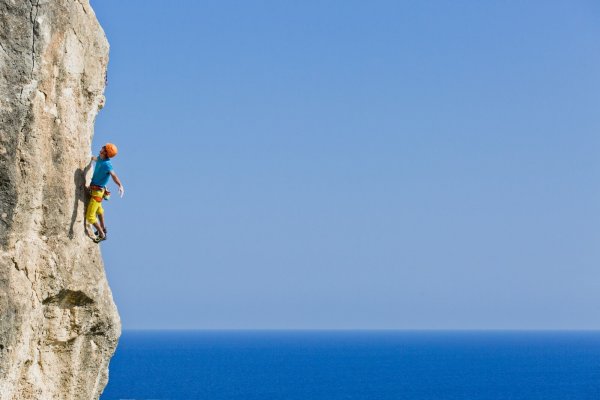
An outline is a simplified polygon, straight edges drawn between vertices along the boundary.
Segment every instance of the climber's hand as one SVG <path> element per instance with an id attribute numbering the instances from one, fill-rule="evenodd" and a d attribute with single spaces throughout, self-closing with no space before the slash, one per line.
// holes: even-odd
<path id="1" fill-rule="evenodd" d="M 97 161 L 97 157 L 95 156 L 91 156 L 91 161 Z"/>
<path id="2" fill-rule="evenodd" d="M 118 189 L 119 191 L 120 197 L 122 198 L 124 196 L 125 190 L 123 186 L 124 185 L 120 185 Z"/>

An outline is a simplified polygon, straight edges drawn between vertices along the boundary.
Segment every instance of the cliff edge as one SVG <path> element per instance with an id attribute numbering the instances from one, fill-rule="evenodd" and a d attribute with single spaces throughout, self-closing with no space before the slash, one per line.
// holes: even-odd
<path id="1" fill-rule="evenodd" d="M 87 0 L 0 0 L 0 399 L 97 399 L 107 382 L 109 362 L 120 336 L 120 322 L 106 278 L 99 247 L 84 234 L 85 191 L 84 186 L 89 175 L 89 162 L 95 116 L 104 103 L 103 95 L 108 57 L 108 42 Z"/>

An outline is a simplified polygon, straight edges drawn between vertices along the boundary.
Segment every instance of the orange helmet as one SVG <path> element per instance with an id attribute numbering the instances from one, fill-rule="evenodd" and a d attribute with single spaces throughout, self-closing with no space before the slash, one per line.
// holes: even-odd
<path id="1" fill-rule="evenodd" d="M 104 147 L 106 152 L 107 157 L 112 158 L 116 156 L 118 152 L 117 146 L 111 143 L 107 143 Z"/>

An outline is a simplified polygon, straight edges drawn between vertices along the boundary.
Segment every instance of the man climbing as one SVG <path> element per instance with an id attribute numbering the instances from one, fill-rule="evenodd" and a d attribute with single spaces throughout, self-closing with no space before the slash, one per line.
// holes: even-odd
<path id="1" fill-rule="evenodd" d="M 121 198 L 124 194 L 124 188 L 118 177 L 114 171 L 110 159 L 116 156 L 118 151 L 116 146 L 112 143 L 108 143 L 100 149 L 99 157 L 92 157 L 92 161 L 96 162 L 90 186 L 90 198 L 86 213 L 86 233 L 97 243 L 106 239 L 107 230 L 105 224 L 103 208 L 101 204 L 104 199 L 109 199 L 110 193 L 106 187 L 110 176 L 117 185 Z M 94 226 L 96 230 L 95 235 L 90 231 L 90 225 Z"/>

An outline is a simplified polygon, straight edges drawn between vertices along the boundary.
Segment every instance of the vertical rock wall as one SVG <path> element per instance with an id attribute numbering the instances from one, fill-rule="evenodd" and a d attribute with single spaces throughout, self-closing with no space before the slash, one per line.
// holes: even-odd
<path id="1" fill-rule="evenodd" d="M 108 363 L 115 349 L 120 332 L 120 321 L 108 286 L 98 245 L 85 236 L 83 228 L 85 205 L 84 185 L 88 174 L 94 119 L 104 100 L 103 94 L 108 58 L 108 42 L 87 0 L 0 0 L 0 399 L 98 399 L 107 381 Z"/>

